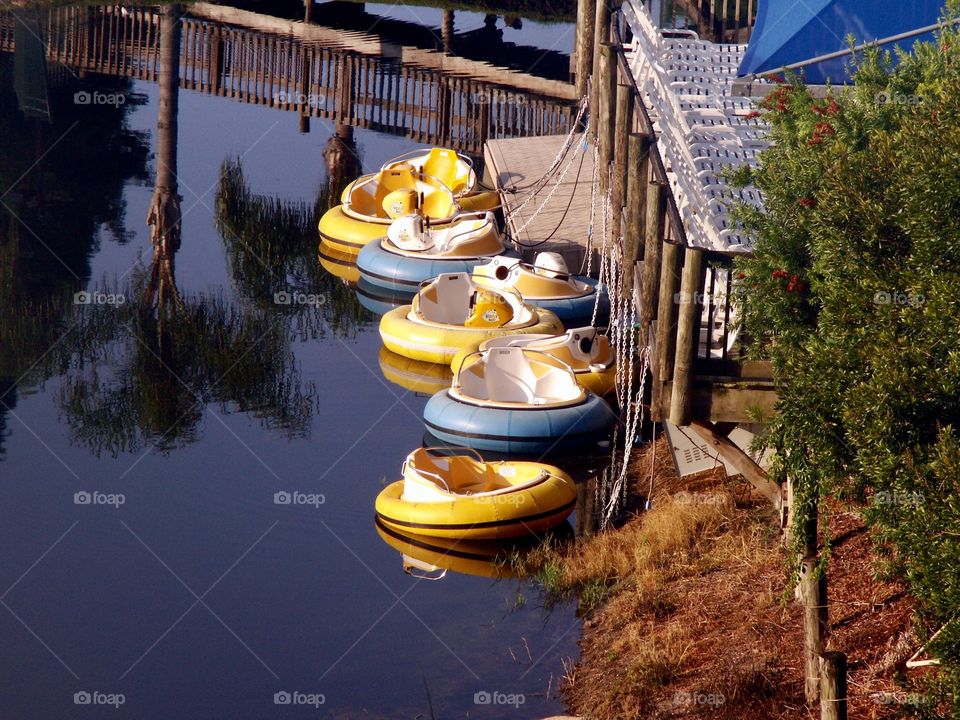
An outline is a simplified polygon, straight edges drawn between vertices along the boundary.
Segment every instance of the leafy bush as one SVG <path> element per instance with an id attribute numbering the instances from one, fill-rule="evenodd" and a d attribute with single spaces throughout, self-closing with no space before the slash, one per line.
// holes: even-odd
<path id="1" fill-rule="evenodd" d="M 796 491 L 798 543 L 803 520 L 820 498 L 832 497 L 861 503 L 894 570 L 906 580 L 921 603 L 921 625 L 927 631 L 954 620 L 960 605 L 960 231 L 960 37 L 952 24 L 939 32 L 934 42 L 919 44 L 896 60 L 873 50 L 857 66 L 853 85 L 818 99 L 796 78 L 786 82 L 764 100 L 762 112 L 770 127 L 772 146 L 762 154 L 759 168 L 734 172 L 734 181 L 754 185 L 764 194 L 765 210 L 738 208 L 741 223 L 756 237 L 755 254 L 736 263 L 746 326 L 761 352 L 772 360 L 780 396 L 767 438 L 778 451 L 778 473 L 791 475 Z M 931 647 L 944 664 L 930 692 L 934 701 L 913 710 L 928 717 L 960 717 L 960 629 L 949 627 Z M 960 17 L 953 6 L 946 19 Z"/>

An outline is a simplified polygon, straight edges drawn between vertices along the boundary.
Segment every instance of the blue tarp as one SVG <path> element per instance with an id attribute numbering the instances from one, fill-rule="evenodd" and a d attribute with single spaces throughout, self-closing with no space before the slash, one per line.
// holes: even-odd
<path id="1" fill-rule="evenodd" d="M 886 38 L 937 23 L 943 9 L 943 0 L 870 0 L 761 0 L 749 45 L 739 69 L 739 76 L 761 74 L 795 63 L 848 48 L 847 36 L 853 35 L 857 45 Z M 850 54 L 806 67 L 801 71 L 809 84 L 824 84 L 828 79 L 835 84 L 849 82 Z M 930 40 L 933 33 L 928 33 L 883 46 L 891 50 L 897 45 L 908 50 L 917 40 Z"/>

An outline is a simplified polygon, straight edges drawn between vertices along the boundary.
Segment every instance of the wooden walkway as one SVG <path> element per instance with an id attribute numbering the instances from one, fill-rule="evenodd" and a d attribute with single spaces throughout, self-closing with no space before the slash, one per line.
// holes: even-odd
<path id="1" fill-rule="evenodd" d="M 189 7 L 181 25 L 180 87 L 348 125 L 408 137 L 419 143 L 444 145 L 479 156 L 486 138 L 567 132 L 574 111 L 571 85 L 437 52 L 387 43 L 372 33 L 356 33 L 199 2 Z M 48 62 L 86 71 L 156 82 L 159 74 L 160 12 L 154 8 L 104 5 L 54 8 L 42 14 L 42 33 Z M 15 15 L 0 10 L 0 52 L 15 52 Z"/>
<path id="2" fill-rule="evenodd" d="M 556 177 L 552 178 L 522 209 L 518 209 L 528 197 L 533 185 L 548 171 L 562 146 L 566 136 L 551 135 L 538 137 L 489 140 L 485 148 L 485 169 L 487 184 L 494 185 L 501 193 L 511 235 L 521 246 L 530 248 L 530 254 L 542 251 L 560 252 L 573 270 L 579 268 L 585 256 L 591 209 L 593 166 L 593 151 L 582 152 L 582 141 L 578 138 L 572 151 L 576 155 L 563 181 L 548 200 L 549 193 L 555 186 Z M 595 237 L 599 237 L 599 215 Z M 557 173 L 563 173 L 563 163 Z"/>

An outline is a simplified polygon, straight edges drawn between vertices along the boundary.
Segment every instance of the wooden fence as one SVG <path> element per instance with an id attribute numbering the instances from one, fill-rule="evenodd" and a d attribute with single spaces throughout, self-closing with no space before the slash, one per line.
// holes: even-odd
<path id="1" fill-rule="evenodd" d="M 567 133 L 576 112 L 571 102 L 435 69 L 406 64 L 382 55 L 370 55 L 248 28 L 237 27 L 187 15 L 183 21 L 180 77 L 183 88 L 364 128 L 410 137 L 417 142 L 447 145 L 472 154 L 480 154 L 487 138 Z M 82 71 L 123 76 L 155 82 L 159 71 L 159 13 L 153 8 L 106 6 L 56 8 L 45 13 L 47 59 Z M 0 51 L 14 51 L 14 19 L 11 13 L 0 13 Z"/>

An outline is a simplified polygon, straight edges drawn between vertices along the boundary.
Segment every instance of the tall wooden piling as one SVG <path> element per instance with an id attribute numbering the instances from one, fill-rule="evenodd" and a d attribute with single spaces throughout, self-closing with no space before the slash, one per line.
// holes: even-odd
<path id="1" fill-rule="evenodd" d="M 610 17 L 609 0 L 596 0 L 594 23 L 593 50 L 593 72 L 594 84 L 603 81 L 598 71 L 601 61 L 601 47 L 609 43 L 610 35 Z M 590 105 L 590 117 L 591 136 L 597 137 L 600 106 L 598 99 L 598 93 L 593 93 Z"/>
<path id="2" fill-rule="evenodd" d="M 599 49 L 599 61 L 595 67 L 598 78 L 598 94 L 597 98 L 598 120 L 595 125 L 598 144 L 598 173 L 600 194 L 604 197 L 610 186 L 610 178 L 609 171 L 613 156 L 615 125 L 616 69 L 616 46 L 606 42 Z"/>
<path id="3" fill-rule="evenodd" d="M 655 352 L 653 392 L 651 404 L 651 417 L 658 421 L 664 419 L 663 398 L 663 385 L 671 380 L 673 374 L 674 346 L 675 335 L 674 330 L 674 320 L 677 307 L 675 297 L 679 283 L 680 264 L 683 256 L 683 247 L 671 242 L 665 242 L 662 246 L 662 251 L 655 334 L 656 341 Z"/>
<path id="4" fill-rule="evenodd" d="M 611 221 L 609 229 L 608 242 L 615 242 L 622 232 L 623 215 L 627 196 L 628 168 L 628 137 L 633 121 L 633 100 L 631 86 L 618 83 L 619 67 L 615 60 L 612 73 L 615 87 L 615 118 L 613 134 L 613 140 Z M 633 274 L 632 269 L 637 256 L 637 246 L 639 235 L 631 239 L 625 235 L 628 244 L 632 244 L 631 248 L 624 247 L 625 282 L 623 288 L 626 293 L 632 292 Z"/>
<path id="5" fill-rule="evenodd" d="M 702 250 L 688 247 L 685 252 L 679 295 L 679 309 L 676 345 L 669 419 L 671 423 L 680 426 L 688 425 L 690 421 L 690 406 L 693 375 L 693 363 L 699 341 L 700 327 L 700 292 L 702 285 Z"/>
<path id="6" fill-rule="evenodd" d="M 648 140 L 645 135 L 632 133 L 627 136 L 626 149 L 626 182 L 625 193 L 627 200 L 626 204 L 624 246 L 624 292 L 628 298 L 633 291 L 633 268 L 644 240 L 644 219 L 645 207 L 641 199 L 645 199 L 646 169 L 648 150 Z M 646 345 L 647 336 L 641 331 L 640 346 Z M 645 291 L 646 287 L 641 287 L 641 294 Z"/>
<path id="7" fill-rule="evenodd" d="M 655 316 L 657 305 L 663 247 L 663 228 L 666 211 L 666 193 L 661 183 L 650 177 L 650 169 L 649 149 L 643 169 L 645 182 L 639 192 L 644 193 L 644 203 L 645 214 L 643 246 L 643 264 L 639 313 L 639 325 L 642 341 L 641 345 L 646 345 L 649 332 L 649 326 Z M 649 138 L 644 138 L 645 144 L 649 147 Z"/>
<path id="8" fill-rule="evenodd" d="M 582 98 L 587 92 L 588 81 L 593 70 L 594 40 L 594 24 L 597 0 L 578 0 L 577 9 L 575 51 L 575 86 L 577 97 Z"/>

